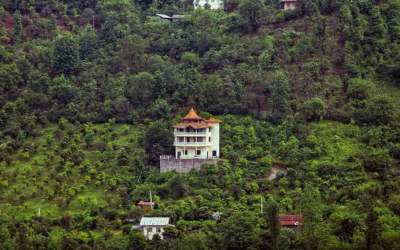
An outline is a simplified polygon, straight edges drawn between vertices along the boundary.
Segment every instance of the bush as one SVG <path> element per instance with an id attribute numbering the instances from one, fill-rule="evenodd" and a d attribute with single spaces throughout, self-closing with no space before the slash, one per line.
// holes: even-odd
<path id="1" fill-rule="evenodd" d="M 305 102 L 302 107 L 302 112 L 304 116 L 307 121 L 315 121 L 323 119 L 323 118 L 326 113 L 326 106 L 323 100 L 317 97 L 315 97 Z"/>
<path id="2" fill-rule="evenodd" d="M 370 91 L 372 87 L 372 83 L 370 81 L 358 78 L 354 78 L 349 80 L 347 93 L 347 97 L 350 99 L 363 100 L 369 97 L 369 91 Z"/>

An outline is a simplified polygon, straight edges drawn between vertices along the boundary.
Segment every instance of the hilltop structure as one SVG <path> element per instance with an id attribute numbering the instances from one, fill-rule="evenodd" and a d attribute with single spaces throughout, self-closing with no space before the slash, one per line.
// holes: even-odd
<path id="1" fill-rule="evenodd" d="M 164 172 L 168 171 L 187 172 L 194 168 L 197 169 L 202 165 L 207 163 L 211 164 L 215 163 L 220 156 L 220 150 L 219 146 L 220 142 L 220 125 L 221 121 L 216 119 L 205 119 L 199 116 L 193 108 L 191 108 L 186 116 L 179 123 L 174 126 L 174 136 L 175 156 L 160 156 L 160 171 Z"/>
<path id="2" fill-rule="evenodd" d="M 194 0 L 193 5 L 194 3 L 194 8 L 198 8 L 202 7 L 203 8 L 207 6 L 207 4 L 210 8 L 211 9 L 223 9 L 224 7 L 224 1 L 222 0 Z"/>
<path id="3" fill-rule="evenodd" d="M 282 9 L 285 10 L 295 10 L 297 7 L 297 0 L 283 0 L 281 1 Z"/>

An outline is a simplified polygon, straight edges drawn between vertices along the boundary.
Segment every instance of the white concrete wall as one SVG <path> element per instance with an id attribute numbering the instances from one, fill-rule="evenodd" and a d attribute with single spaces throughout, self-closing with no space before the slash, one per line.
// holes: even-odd
<path id="1" fill-rule="evenodd" d="M 194 7 L 196 8 L 203 7 L 207 4 L 209 4 L 212 10 L 213 9 L 223 9 L 224 5 L 224 1 L 222 0 L 194 0 Z"/>
<path id="2" fill-rule="evenodd" d="M 287 2 L 289 3 L 284 3 L 284 10 L 295 10 L 296 8 L 296 3 L 294 2 Z"/>
<path id="3" fill-rule="evenodd" d="M 217 151 L 217 157 L 220 157 L 220 125 L 221 124 L 217 123 L 211 128 L 211 143 L 209 155 L 211 158 L 213 154 L 212 153 L 214 150 Z"/>
<path id="4" fill-rule="evenodd" d="M 220 158 L 220 124 L 216 123 L 210 128 L 207 128 L 207 136 L 203 136 L 199 135 L 197 138 L 202 137 L 202 142 L 195 143 L 196 137 L 190 136 L 185 136 L 181 134 L 184 132 L 180 132 L 179 137 L 175 135 L 175 158 L 186 159 L 200 158 L 204 159 L 213 157 L 213 151 L 216 151 L 216 158 Z M 184 143 L 189 145 L 176 144 L 179 141 L 178 138 L 183 138 Z M 200 150 L 200 155 L 196 155 L 196 150 Z M 184 153 L 187 149 L 187 154 Z M 178 156 L 180 151 L 180 158 Z M 208 134 L 208 129 L 210 130 Z"/>
<path id="5" fill-rule="evenodd" d="M 207 151 L 209 151 L 209 147 L 198 147 L 197 150 L 201 150 L 201 154 L 199 155 L 196 154 L 196 149 L 195 147 L 176 147 L 176 153 L 175 157 L 178 158 L 178 152 L 181 152 L 181 159 L 185 159 L 202 158 L 207 158 Z M 187 150 L 188 155 L 185 155 L 185 150 Z M 211 156 L 210 153 L 209 156 Z"/>
<path id="6" fill-rule="evenodd" d="M 157 227 L 147 226 L 142 228 L 143 232 L 143 233 L 146 239 L 151 240 L 152 240 L 154 236 L 158 234 L 159 235 L 161 239 L 163 239 L 163 235 L 164 229 L 163 227 L 159 227 L 158 228 L 160 228 L 160 232 L 157 232 Z"/>

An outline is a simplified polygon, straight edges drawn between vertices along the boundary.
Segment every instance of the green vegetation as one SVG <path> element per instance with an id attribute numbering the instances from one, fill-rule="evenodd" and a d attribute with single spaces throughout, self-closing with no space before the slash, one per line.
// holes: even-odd
<path id="1" fill-rule="evenodd" d="M 327 1 L 299 0 L 297 10 L 282 12 L 278 1 L 226 0 L 224 10 L 193 9 L 191 1 L 114 0 L 84 1 L 25 1 L 3 0 L 0 4 L 0 249 L 369 249 L 400 249 L 400 119 L 399 87 L 400 51 L 400 1 Z M 187 174 L 158 173 L 158 155 L 173 153 L 171 126 L 178 121 L 189 106 L 195 106 L 205 118 L 213 114 L 222 120 L 221 143 L 222 161 Z M 169 216 L 176 227 L 167 228 L 164 240 L 146 241 L 141 233 L 131 230 L 132 221 L 138 222 L 145 212 L 134 204 L 148 196 L 150 190 L 157 205 L 148 216 Z M 304 214 L 304 226 L 299 231 L 279 226 L 278 214 Z M 270 181 L 267 176 L 273 166 L 287 166 L 287 174 Z M 185 19 L 169 22 L 156 18 L 155 13 L 185 14 Z"/>

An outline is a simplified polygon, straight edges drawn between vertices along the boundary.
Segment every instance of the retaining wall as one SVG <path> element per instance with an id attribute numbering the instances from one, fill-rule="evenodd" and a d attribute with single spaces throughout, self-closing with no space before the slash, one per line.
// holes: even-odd
<path id="1" fill-rule="evenodd" d="M 179 159 L 173 158 L 161 157 L 160 160 L 160 172 L 162 173 L 170 171 L 174 171 L 182 173 L 190 172 L 193 169 L 199 170 L 204 164 L 216 164 L 218 161 L 218 159 Z"/>

